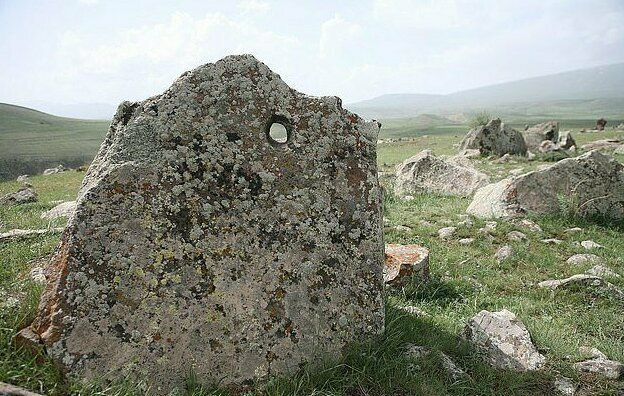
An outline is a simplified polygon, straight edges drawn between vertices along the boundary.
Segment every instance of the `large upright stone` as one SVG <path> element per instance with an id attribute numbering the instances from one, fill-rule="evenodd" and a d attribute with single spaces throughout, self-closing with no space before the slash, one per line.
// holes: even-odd
<path id="1" fill-rule="evenodd" d="M 500 119 L 494 119 L 485 124 L 470 130 L 460 143 L 459 150 L 461 152 L 470 149 L 478 149 L 481 154 L 493 154 L 501 156 L 505 154 L 527 155 L 527 147 L 521 133 L 510 127 L 502 123 Z"/>
<path id="2" fill-rule="evenodd" d="M 550 121 L 541 123 L 528 128 L 521 132 L 526 144 L 528 150 L 535 152 L 539 151 L 543 141 L 549 141 L 556 145 L 559 141 L 559 123 L 555 121 Z"/>
<path id="3" fill-rule="evenodd" d="M 295 370 L 304 362 L 338 356 L 345 343 L 384 331 L 382 266 L 384 258 L 380 191 L 376 174 L 376 142 L 379 126 L 343 109 L 337 97 L 308 97 L 288 87 L 278 76 L 250 55 L 232 56 L 185 73 L 164 93 L 138 103 L 122 102 L 105 139 L 83 182 L 76 208 L 46 273 L 49 280 L 34 322 L 20 333 L 22 338 L 41 343 L 70 379 L 144 380 L 154 394 L 164 394 L 182 385 L 191 371 L 203 383 L 238 384 L 271 374 Z M 270 135 L 271 124 L 282 124 L 288 132 L 284 142 Z"/>

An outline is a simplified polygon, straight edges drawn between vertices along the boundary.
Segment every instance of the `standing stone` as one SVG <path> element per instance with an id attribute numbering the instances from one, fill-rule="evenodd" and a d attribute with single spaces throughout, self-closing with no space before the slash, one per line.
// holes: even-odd
<path id="1" fill-rule="evenodd" d="M 482 125 L 470 130 L 460 143 L 459 151 L 463 152 L 468 149 L 478 149 L 481 154 L 493 154 L 501 156 L 505 154 L 527 155 L 527 147 L 524 141 L 522 134 L 514 129 L 505 125 L 499 118 L 489 121 L 486 125 Z"/>
<path id="2" fill-rule="evenodd" d="M 268 374 L 292 372 L 305 362 L 337 357 L 345 344 L 384 331 L 384 314 L 382 269 L 384 257 L 380 193 L 376 167 L 376 142 L 379 126 L 343 109 L 337 97 L 308 97 L 287 86 L 276 73 L 250 55 L 232 56 L 185 73 L 164 93 L 141 102 L 123 102 L 118 109 L 102 147 L 88 170 L 77 200 L 77 206 L 45 275 L 49 279 L 34 322 L 20 333 L 26 341 L 39 341 L 71 380 L 144 380 L 154 394 L 165 394 L 183 386 L 190 371 L 203 383 L 247 384 Z M 273 137 L 269 129 L 276 123 L 286 128 L 286 138 Z"/>
<path id="3" fill-rule="evenodd" d="M 555 121 L 549 121 L 544 123 L 538 124 L 528 128 L 521 132 L 527 147 L 527 149 L 534 152 L 539 150 L 543 141 L 548 141 L 555 144 L 559 142 L 559 123 Z"/>

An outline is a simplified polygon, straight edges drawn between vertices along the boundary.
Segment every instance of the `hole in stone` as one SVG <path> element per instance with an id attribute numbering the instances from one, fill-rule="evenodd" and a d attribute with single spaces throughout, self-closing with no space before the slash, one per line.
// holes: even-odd
<path id="1" fill-rule="evenodd" d="M 284 125 L 278 122 L 273 122 L 270 127 L 268 135 L 272 143 L 283 144 L 287 142 L 288 138 L 288 131 Z"/>

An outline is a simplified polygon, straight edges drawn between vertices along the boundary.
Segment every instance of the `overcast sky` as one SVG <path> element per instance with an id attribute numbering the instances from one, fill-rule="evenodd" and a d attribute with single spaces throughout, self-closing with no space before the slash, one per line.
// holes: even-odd
<path id="1" fill-rule="evenodd" d="M 264 62 L 294 88 L 310 95 L 338 95 L 348 103 L 388 93 L 447 93 L 504 81 L 624 61 L 624 0 L 496 0 L 488 1 L 420 0 L 286 1 L 270 0 L 212 1 L 0 0 L 0 102 L 23 104 L 41 101 L 60 103 L 118 103 L 123 100 L 139 100 L 161 92 L 181 73 L 204 63 L 213 62 L 229 54 L 251 53 Z"/>

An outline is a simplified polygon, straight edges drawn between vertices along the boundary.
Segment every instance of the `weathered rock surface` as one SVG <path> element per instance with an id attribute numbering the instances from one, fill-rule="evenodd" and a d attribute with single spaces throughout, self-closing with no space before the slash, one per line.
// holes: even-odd
<path id="1" fill-rule="evenodd" d="M 568 258 L 566 262 L 572 265 L 595 264 L 601 264 L 605 261 L 600 257 L 596 255 L 587 253 L 585 254 L 576 254 Z"/>
<path id="2" fill-rule="evenodd" d="M 507 260 L 512 257 L 513 253 L 513 249 L 509 245 L 505 245 L 501 247 L 500 247 L 495 254 L 495 258 L 498 262 L 502 262 Z"/>
<path id="3" fill-rule="evenodd" d="M 518 242 L 526 241 L 528 239 L 526 235 L 527 234 L 525 234 L 519 231 L 515 230 L 514 231 L 510 231 L 506 236 L 509 241 Z"/>
<path id="4" fill-rule="evenodd" d="M 449 239 L 453 237 L 455 235 L 457 228 L 453 226 L 448 226 L 450 227 L 444 227 L 438 230 L 438 234 L 439 238 L 444 239 Z"/>
<path id="5" fill-rule="evenodd" d="M 41 214 L 41 218 L 44 219 L 51 220 L 56 219 L 62 217 L 70 217 L 74 212 L 76 208 L 76 201 L 71 201 L 65 202 L 59 204 L 53 208 Z"/>
<path id="6" fill-rule="evenodd" d="M 587 274 L 596 276 L 601 277 L 614 278 L 618 278 L 621 276 L 620 275 L 611 269 L 607 267 L 600 265 L 596 265 L 588 269 L 585 273 Z"/>
<path id="7" fill-rule="evenodd" d="M 574 364 L 574 368 L 580 372 L 584 372 L 596 374 L 606 378 L 616 380 L 624 376 L 624 364 L 613 360 L 599 358 L 579 362 Z"/>
<path id="8" fill-rule="evenodd" d="M 434 156 L 430 150 L 425 150 L 404 161 L 398 168 L 396 173 L 395 192 L 400 195 L 423 192 L 465 196 L 473 194 L 477 189 L 489 184 L 489 177 L 485 174 L 476 170 L 468 160 L 457 157 L 449 158 Z"/>
<path id="9" fill-rule="evenodd" d="M 604 139 L 600 140 L 594 141 L 581 146 L 581 150 L 588 151 L 595 150 L 608 151 L 608 152 L 617 150 L 624 147 L 624 141 L 616 139 Z"/>
<path id="10" fill-rule="evenodd" d="M 0 396 L 41 396 L 40 394 L 30 391 L 26 389 L 2 382 L 0 382 Z"/>
<path id="11" fill-rule="evenodd" d="M 478 149 L 481 154 L 493 154 L 501 156 L 507 154 L 526 155 L 527 151 L 527 147 L 524 141 L 522 134 L 514 129 L 505 125 L 500 119 L 495 119 L 490 121 L 486 124 L 475 128 L 469 131 L 460 144 L 459 151 L 462 152 L 468 149 Z"/>
<path id="12" fill-rule="evenodd" d="M 541 369 L 545 362 L 545 357 L 539 353 L 531 341 L 529 333 L 524 325 L 512 312 L 505 310 L 494 312 L 483 310 L 469 320 L 465 328 L 466 338 L 479 350 L 486 354 L 489 362 L 493 367 L 501 369 L 508 369 L 516 371 L 529 371 Z"/>
<path id="13" fill-rule="evenodd" d="M 35 190 L 31 187 L 25 187 L 20 188 L 17 192 L 7 194 L 0 198 L 0 204 L 19 205 L 28 203 L 37 202 L 38 198 L 38 195 Z"/>
<path id="14" fill-rule="evenodd" d="M 559 134 L 558 144 L 558 148 L 568 150 L 572 149 L 576 150 L 576 143 L 573 137 L 572 136 L 570 131 L 564 131 Z"/>
<path id="15" fill-rule="evenodd" d="M 543 141 L 548 141 L 554 144 L 558 143 L 559 137 L 559 123 L 555 121 L 550 121 L 538 124 L 528 128 L 521 132 L 528 150 L 535 152 L 540 150 Z"/>
<path id="16" fill-rule="evenodd" d="M 580 241 L 580 245 L 587 250 L 597 249 L 604 248 L 604 246 L 595 242 L 591 240 Z"/>
<path id="17" fill-rule="evenodd" d="M 542 288 L 559 289 L 571 287 L 571 286 L 594 287 L 602 288 L 617 298 L 624 300 L 624 291 L 619 288 L 615 285 L 598 276 L 586 274 L 578 274 L 562 279 L 556 279 L 543 281 L 538 283 L 538 287 Z"/>
<path id="18" fill-rule="evenodd" d="M 575 396 L 578 386 L 570 378 L 559 376 L 554 380 L 554 385 L 559 394 L 565 396 Z"/>
<path id="19" fill-rule="evenodd" d="M 25 340 L 37 338 L 61 369 L 73 380 L 144 380 L 154 394 L 165 394 L 182 386 L 191 369 L 201 381 L 236 384 L 296 369 L 301 363 L 339 355 L 344 344 L 384 330 L 382 216 L 376 162 L 377 122 L 367 122 L 342 108 L 338 97 L 308 97 L 288 87 L 280 77 L 250 55 L 232 56 L 182 74 L 165 93 L 140 102 L 120 104 L 106 138 L 89 169 L 79 193 L 76 210 L 47 269 L 48 282 L 34 322 L 20 333 Z M 280 123 L 287 131 L 285 142 L 271 136 L 271 124 Z"/>
<path id="20" fill-rule="evenodd" d="M 624 166 L 617 161 L 596 151 L 592 151 L 575 158 L 564 159 L 544 170 L 530 172 L 521 176 L 505 179 L 482 188 L 478 190 L 468 208 L 467 213 L 484 218 L 511 217 L 526 213 L 555 214 L 561 210 L 561 199 L 566 199 L 568 208 L 583 216 L 599 215 L 618 220 L 624 219 Z"/>
<path id="21" fill-rule="evenodd" d="M 385 244 L 385 262 L 383 272 L 383 279 L 386 284 L 395 285 L 399 285 L 408 278 L 415 276 L 426 281 L 429 277 L 429 249 L 418 245 Z"/>

